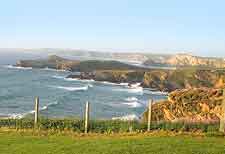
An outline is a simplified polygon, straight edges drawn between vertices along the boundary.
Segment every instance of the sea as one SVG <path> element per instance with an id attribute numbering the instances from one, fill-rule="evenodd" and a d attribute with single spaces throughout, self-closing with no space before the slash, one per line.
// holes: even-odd
<path id="1" fill-rule="evenodd" d="M 157 91 L 140 87 L 138 82 L 132 88 L 126 83 L 117 84 L 108 82 L 102 82 L 90 80 L 69 79 L 65 77 L 73 73 L 70 72 L 54 70 L 49 68 L 41 69 L 26 68 L 7 65 L 0 65 L 0 117 L 9 118 L 22 118 L 28 116 L 32 116 L 34 112 L 34 99 L 38 96 L 40 100 L 40 116 L 47 118 L 83 118 L 86 101 L 90 102 L 90 119 L 118 119 L 127 120 L 140 119 L 141 115 L 146 109 L 149 99 L 153 99 L 155 101 L 162 100 L 167 98 L 167 94 Z"/>

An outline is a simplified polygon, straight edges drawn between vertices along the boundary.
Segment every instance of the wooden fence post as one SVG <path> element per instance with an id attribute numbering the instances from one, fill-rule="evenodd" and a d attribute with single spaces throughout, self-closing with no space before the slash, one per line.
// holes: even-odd
<path id="1" fill-rule="evenodd" d="M 89 102 L 86 102 L 85 111 L 85 133 L 88 133 L 89 123 L 89 118 L 90 106 Z"/>
<path id="2" fill-rule="evenodd" d="M 223 91 L 223 98 L 222 102 L 223 100 L 222 105 L 222 109 L 223 115 L 221 115 L 220 122 L 220 126 L 219 131 L 225 133 L 225 88 Z"/>
<path id="3" fill-rule="evenodd" d="M 152 106 L 153 100 L 151 100 L 153 99 L 149 100 L 148 105 L 148 124 L 147 131 L 150 131 L 151 127 L 151 118 L 152 110 Z"/>
<path id="4" fill-rule="evenodd" d="M 36 97 L 35 100 L 35 111 L 34 124 L 36 128 L 38 124 L 39 112 L 39 97 Z"/>

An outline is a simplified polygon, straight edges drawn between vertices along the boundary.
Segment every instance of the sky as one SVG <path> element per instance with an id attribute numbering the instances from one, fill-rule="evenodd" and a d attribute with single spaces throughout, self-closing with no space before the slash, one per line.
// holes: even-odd
<path id="1" fill-rule="evenodd" d="M 2 0 L 0 6 L 0 48 L 69 48 L 107 51 L 136 52 L 163 53 L 190 53 L 195 55 L 210 56 L 225 57 L 225 1 L 221 0 L 127 0 L 36 0 Z"/>

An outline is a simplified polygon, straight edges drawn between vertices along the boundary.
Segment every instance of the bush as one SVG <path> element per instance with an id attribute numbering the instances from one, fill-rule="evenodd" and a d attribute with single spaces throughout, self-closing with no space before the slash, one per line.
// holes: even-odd
<path id="1" fill-rule="evenodd" d="M 147 124 L 136 121 L 103 120 L 91 120 L 89 124 L 89 131 L 95 133 L 114 133 L 135 132 L 143 132 L 147 130 Z M 172 131 L 179 132 L 177 131 L 193 132 L 198 131 L 211 133 L 209 132 L 218 132 L 219 128 L 219 124 L 214 124 L 192 123 L 187 123 L 179 122 L 175 123 L 167 122 L 152 122 L 151 126 L 151 130 L 159 130 Z M 41 130 L 65 131 L 67 130 L 76 132 L 81 133 L 79 132 L 84 132 L 84 122 L 83 120 L 75 119 L 40 119 L 39 121 L 38 128 Z M 0 119 L 0 128 L 4 127 L 12 129 L 33 129 L 34 127 L 34 123 L 32 119 Z"/>

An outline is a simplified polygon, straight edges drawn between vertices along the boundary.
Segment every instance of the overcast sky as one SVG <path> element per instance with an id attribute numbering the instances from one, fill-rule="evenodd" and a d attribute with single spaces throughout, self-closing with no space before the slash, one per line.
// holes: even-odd
<path id="1" fill-rule="evenodd" d="M 167 53 L 186 52 L 204 56 L 221 56 L 225 57 L 225 1 L 213 0 L 120 0 L 42 0 L 6 0 L 1 2 L 0 9 L 0 48 L 42 48 L 46 47 L 53 48 L 67 48 L 112 51 L 135 51 L 159 53 Z"/>

